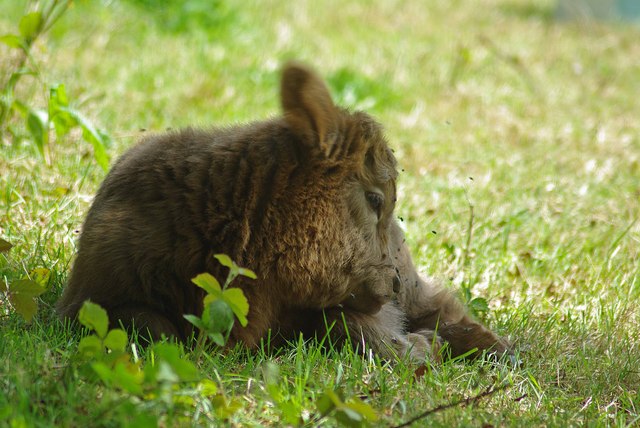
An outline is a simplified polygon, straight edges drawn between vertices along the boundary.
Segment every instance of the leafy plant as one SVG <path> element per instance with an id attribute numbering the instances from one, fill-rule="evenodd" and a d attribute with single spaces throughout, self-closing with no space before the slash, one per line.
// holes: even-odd
<path id="1" fill-rule="evenodd" d="M 96 128 L 81 113 L 70 107 L 64 86 L 60 84 L 48 87 L 48 103 L 45 109 L 32 106 L 25 100 L 16 98 L 15 89 L 19 81 L 25 76 L 33 76 L 41 80 L 41 73 L 36 60 L 32 54 L 32 48 L 37 40 L 43 36 L 64 14 L 73 0 L 50 0 L 46 1 L 31 1 L 27 9 L 31 11 L 24 14 L 18 24 L 18 32 L 1 35 L 0 42 L 19 51 L 18 59 L 8 78 L 0 88 L 0 137 L 8 130 L 15 138 L 19 138 L 19 133 L 8 127 L 9 119 L 16 113 L 24 118 L 27 132 L 46 162 L 50 164 L 49 141 L 50 128 L 54 128 L 58 139 L 66 135 L 74 127 L 81 127 L 83 139 L 93 145 L 95 161 L 106 171 L 109 162 L 105 147 L 110 141 L 106 133 Z"/>
<path id="2" fill-rule="evenodd" d="M 44 293 L 48 284 L 50 275 L 50 270 L 43 268 L 38 268 L 31 271 L 28 277 L 19 279 L 8 283 L 4 281 L 0 281 L 0 300 L 7 300 L 18 314 L 22 316 L 25 321 L 29 323 L 37 311 L 38 304 L 37 297 Z M 14 246 L 6 241 L 0 238 L 0 252 L 7 252 Z"/>
<path id="3" fill-rule="evenodd" d="M 128 339 L 127 333 L 121 329 L 109 329 L 109 320 L 106 311 L 96 304 L 86 300 L 79 312 L 78 321 L 93 333 L 82 338 L 78 347 L 79 361 L 105 385 L 139 397 L 158 398 L 168 409 L 183 405 L 191 406 L 198 402 L 206 402 L 205 408 L 210 408 L 219 418 L 227 418 L 241 406 L 238 401 L 220 392 L 214 382 L 202 376 L 195 364 L 187 358 L 181 345 L 174 343 L 153 343 L 148 352 L 149 357 L 143 367 L 140 360 L 127 351 Z M 223 287 L 211 274 L 200 274 L 192 281 L 207 292 L 202 317 L 191 315 L 184 316 L 200 329 L 196 349 L 196 360 L 203 348 L 203 341 L 208 337 L 220 346 L 225 344 L 236 317 L 243 326 L 247 326 L 248 302 L 240 288 L 229 288 L 230 283 L 240 275 L 252 278 L 257 278 L 252 271 L 238 266 L 226 255 L 215 255 L 219 262 L 230 269 Z"/>
<path id="4" fill-rule="evenodd" d="M 351 427 L 361 427 L 377 421 L 378 417 L 375 411 L 367 404 L 356 397 L 352 397 L 345 400 L 342 390 L 335 390 L 327 389 L 318 399 L 316 403 L 318 412 L 322 418 L 332 414 L 341 425 Z"/>
<path id="5" fill-rule="evenodd" d="M 201 350 L 207 337 L 220 346 L 225 346 L 232 328 L 235 322 L 234 314 L 242 326 L 247 326 L 248 302 L 242 290 L 238 288 L 229 288 L 230 283 L 239 276 L 243 276 L 253 279 L 257 278 L 255 273 L 248 269 L 240 267 L 226 255 L 218 254 L 214 257 L 224 266 L 230 269 L 223 287 L 212 275 L 205 273 L 201 274 L 192 280 L 196 285 L 207 292 L 204 301 L 204 308 L 201 318 L 194 315 L 183 315 L 187 320 L 199 329 L 199 334 L 197 340 L 197 350 Z"/>
<path id="6" fill-rule="evenodd" d="M 195 364 L 186 357 L 181 345 L 174 343 L 154 343 L 148 353 L 149 357 L 143 367 L 142 361 L 127 351 L 128 339 L 127 333 L 121 329 L 108 329 L 109 321 L 106 311 L 96 304 L 86 300 L 79 312 L 78 317 L 79 322 L 93 333 L 81 339 L 78 348 L 78 359 L 84 367 L 89 369 L 106 386 L 141 398 L 156 399 L 169 410 L 176 406 L 184 406 L 191 407 L 196 401 L 207 401 L 206 407 L 212 409 L 218 417 L 227 417 L 235 412 L 239 407 L 238 402 L 220 392 L 215 382 L 202 376 Z M 150 415 L 146 415 L 155 423 L 151 426 L 157 426 L 157 420 Z"/>

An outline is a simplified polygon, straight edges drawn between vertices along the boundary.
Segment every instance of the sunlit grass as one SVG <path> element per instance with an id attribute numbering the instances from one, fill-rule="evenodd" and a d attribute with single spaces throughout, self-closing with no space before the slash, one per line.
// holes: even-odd
<path id="1" fill-rule="evenodd" d="M 557 23 L 553 20 L 554 1 L 494 0 L 451 2 L 314 2 L 305 0 L 265 5 L 258 1 L 220 3 L 212 16 L 195 7 L 187 16 L 171 5 L 163 12 L 144 6 L 147 2 L 78 2 L 36 51 L 43 81 L 25 77 L 17 93 L 35 104 L 43 102 L 47 83 L 64 82 L 73 105 L 114 137 L 109 153 L 114 160 L 144 132 L 172 127 L 246 122 L 278 114 L 278 69 L 287 58 L 308 62 L 326 78 L 339 103 L 372 112 L 383 124 L 402 167 L 399 211 L 417 264 L 424 272 L 442 277 L 488 300 L 490 311 L 478 315 L 500 333 L 512 338 L 520 352 L 521 367 L 444 363 L 416 380 L 413 366 L 361 359 L 345 350 L 325 353 L 314 345 L 294 344 L 276 354 L 235 350 L 226 356 L 211 355 L 202 369 L 242 402 L 243 409 L 231 418 L 231 424 L 278 424 L 278 413 L 265 394 L 263 372 L 269 361 L 278 365 L 283 387 L 309 417 L 315 412 L 315 400 L 325 389 L 340 385 L 348 394 L 361 396 L 378 411 L 384 424 L 397 424 L 428 409 L 480 393 L 492 384 L 509 380 L 511 387 L 475 404 L 435 413 L 426 420 L 434 426 L 541 425 L 627 426 L 639 423 L 640 347 L 639 308 L 640 298 L 640 103 L 639 27 L 618 25 Z M 113 408 L 114 393 L 76 378 L 59 381 L 78 339 L 55 320 L 52 307 L 63 286 L 73 257 L 78 229 L 104 173 L 94 162 L 90 145 L 75 135 L 51 143 L 51 165 L 46 165 L 30 142 L 0 141 L 0 236 L 15 245 L 9 254 L 0 254 L 0 274 L 10 282 L 41 266 L 52 270 L 51 290 L 42 296 L 39 313 L 30 327 L 3 308 L 0 332 L 0 424 L 13 417 L 38 425 L 85 425 L 98 420 L 109 426 L 122 423 L 124 416 Z M 0 33 L 13 32 L 24 1 L 1 0 Z M 5 73 L 10 52 L 0 45 L 0 72 Z M 466 248 L 471 203 L 474 213 L 470 248 Z"/>

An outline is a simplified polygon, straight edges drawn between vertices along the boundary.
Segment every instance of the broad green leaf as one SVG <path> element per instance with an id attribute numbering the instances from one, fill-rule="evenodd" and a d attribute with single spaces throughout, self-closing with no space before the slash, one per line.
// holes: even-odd
<path id="1" fill-rule="evenodd" d="M 257 275 L 251 270 L 246 268 L 239 268 L 238 271 L 239 275 L 240 275 L 253 279 L 257 279 Z"/>
<path id="2" fill-rule="evenodd" d="M 48 285 L 51 273 L 49 269 L 43 268 L 37 268 L 30 271 L 29 275 L 32 280 L 36 282 L 44 288 Z"/>
<path id="3" fill-rule="evenodd" d="M 219 261 L 219 263 L 226 267 L 230 268 L 232 270 L 237 269 L 237 265 L 233 262 L 229 256 L 225 254 L 217 254 L 213 256 Z"/>
<path id="4" fill-rule="evenodd" d="M 17 35 L 11 34 L 6 34 L 1 36 L 0 37 L 0 43 L 2 43 L 8 46 L 8 47 L 15 48 L 24 49 L 26 48 L 25 43 L 23 38 Z"/>
<path id="5" fill-rule="evenodd" d="M 233 399 L 227 400 L 221 393 L 211 398 L 211 403 L 215 410 L 216 415 L 221 419 L 227 419 L 241 408 L 242 408 L 242 404 L 238 399 Z"/>
<path id="6" fill-rule="evenodd" d="M 9 292 L 13 294 L 17 294 L 26 296 L 31 297 L 36 297 L 40 295 L 46 291 L 41 285 L 34 281 L 29 279 L 23 279 L 12 282 L 9 288 Z"/>
<path id="7" fill-rule="evenodd" d="M 336 410 L 335 417 L 336 419 L 341 425 L 355 428 L 364 426 L 365 422 L 362 415 L 356 411 L 347 407 L 343 407 Z"/>
<path id="8" fill-rule="evenodd" d="M 217 394 L 218 390 L 216 383 L 209 379 L 205 378 L 199 382 L 198 386 L 198 390 L 201 396 L 205 397 L 209 397 L 213 396 Z"/>
<path id="9" fill-rule="evenodd" d="M 374 422 L 378 420 L 378 416 L 373 408 L 369 405 L 357 398 L 354 397 L 349 399 L 345 402 L 345 406 L 352 410 L 357 412 L 367 420 L 371 422 Z"/>
<path id="10" fill-rule="evenodd" d="M 107 364 L 111 367 L 113 367 L 117 364 L 122 363 L 120 364 L 125 364 L 132 367 L 136 364 L 131 363 L 131 355 L 125 351 L 115 350 L 111 350 L 111 351 L 102 355 L 101 360 Z M 102 341 L 103 345 L 104 345 L 104 341 Z M 104 346 L 103 350 L 104 352 Z"/>
<path id="11" fill-rule="evenodd" d="M 62 109 L 68 107 L 68 99 L 66 93 L 65 86 L 61 84 L 50 88 L 49 107 L 48 105 L 50 121 L 53 122 L 57 137 L 59 138 L 66 135 L 73 126 L 77 125 L 77 121 L 66 111 Z"/>
<path id="12" fill-rule="evenodd" d="M 191 314 L 187 314 L 183 315 L 183 317 L 196 327 L 201 330 L 205 329 L 205 325 L 201 319 L 201 318 Z"/>
<path id="13" fill-rule="evenodd" d="M 99 361 L 91 363 L 91 367 L 98 376 L 102 381 L 104 383 L 110 386 L 113 378 L 113 373 L 110 367 L 109 367 L 104 363 Z"/>
<path id="14" fill-rule="evenodd" d="M 34 39 L 37 35 L 40 30 L 42 21 L 42 16 L 40 12 L 33 12 L 27 14 L 22 17 L 19 23 L 19 29 L 20 33 L 25 40 L 29 41 Z"/>
<path id="15" fill-rule="evenodd" d="M 242 290 L 238 288 L 230 288 L 223 291 L 223 300 L 226 301 L 229 306 L 238 319 L 240 323 L 243 327 L 247 325 L 247 319 L 246 317 L 249 311 L 249 305 L 247 300 Z"/>
<path id="16" fill-rule="evenodd" d="M 78 346 L 78 351 L 82 356 L 87 357 L 95 357 L 101 355 L 104 351 L 104 347 L 101 340 L 96 336 L 92 334 L 81 339 Z"/>
<path id="17" fill-rule="evenodd" d="M 5 240 L 0 238 L 0 253 L 4 252 L 8 252 L 13 246 L 12 244 Z"/>
<path id="18" fill-rule="evenodd" d="M 323 415 L 327 415 L 334 409 L 338 406 L 342 405 L 342 401 L 337 396 L 334 392 L 330 390 L 326 390 L 316 401 L 316 406 L 319 414 Z"/>
<path id="19" fill-rule="evenodd" d="M 48 143 L 48 117 L 46 112 L 37 110 L 30 110 L 27 116 L 27 128 L 41 155 L 44 156 L 46 147 Z"/>
<path id="20" fill-rule="evenodd" d="M 218 292 L 220 293 L 212 294 L 207 294 L 203 300 L 203 304 L 205 308 L 209 305 L 217 300 L 221 300 L 222 298 L 222 292 Z"/>
<path id="21" fill-rule="evenodd" d="M 185 395 L 179 395 L 175 394 L 171 396 L 171 400 L 175 406 L 176 405 L 182 406 L 187 408 L 191 408 L 195 407 L 196 403 L 196 402 L 193 396 Z"/>
<path id="22" fill-rule="evenodd" d="M 112 370 L 112 385 L 132 394 L 138 395 L 142 395 L 143 391 L 142 387 L 143 377 L 143 373 L 134 365 L 128 365 L 118 362 Z"/>
<path id="23" fill-rule="evenodd" d="M 480 297 L 472 299 L 469 303 L 469 307 L 476 313 L 484 313 L 489 311 L 489 306 L 487 300 L 483 298 Z"/>
<path id="24" fill-rule="evenodd" d="M 169 365 L 173 372 L 178 376 L 181 381 L 195 381 L 199 380 L 200 376 L 197 369 L 194 364 L 185 358 L 182 354 L 179 346 L 175 344 L 159 343 L 154 346 L 153 349 L 157 362 L 164 362 Z"/>
<path id="25" fill-rule="evenodd" d="M 204 308 L 203 313 L 203 319 L 207 328 L 207 332 L 216 333 L 227 333 L 233 326 L 234 320 L 233 311 L 227 302 L 223 300 L 215 300 Z"/>
<path id="26" fill-rule="evenodd" d="M 302 422 L 301 409 L 295 402 L 289 400 L 284 402 L 280 402 L 277 407 L 278 407 L 281 413 L 282 418 L 288 425 L 293 426 L 302 426 Z"/>
<path id="27" fill-rule="evenodd" d="M 98 132 L 88 121 L 80 124 L 83 131 L 83 138 L 92 144 L 94 151 L 94 157 L 99 166 L 106 172 L 109 168 L 109 158 L 106 151 L 105 145 L 104 134 Z"/>
<path id="28" fill-rule="evenodd" d="M 224 336 L 220 333 L 216 332 L 214 333 L 208 333 L 207 335 L 213 342 L 222 347 L 225 345 L 225 341 Z"/>
<path id="29" fill-rule="evenodd" d="M 95 331 L 98 337 L 104 339 L 107 333 L 109 320 L 106 311 L 100 306 L 87 300 L 85 301 L 78 314 L 78 319 L 81 324 L 90 329 Z"/>
<path id="30" fill-rule="evenodd" d="M 24 320 L 29 324 L 37 311 L 37 302 L 32 298 L 16 297 L 10 293 L 9 298 L 11 303 L 17 313 L 22 316 Z"/>
<path id="31" fill-rule="evenodd" d="M 35 298 L 46 291 L 41 285 L 34 281 L 27 279 L 11 282 L 8 289 L 9 295 L 9 300 L 16 311 L 29 323 L 37 310 L 37 303 Z"/>
<path id="32" fill-rule="evenodd" d="M 121 329 L 111 329 L 108 333 L 104 340 L 104 345 L 109 349 L 113 351 L 124 351 L 127 345 L 128 341 L 127 335 L 125 331 Z"/>
<path id="33" fill-rule="evenodd" d="M 50 102 L 53 101 L 53 107 L 67 107 L 69 104 L 68 97 L 66 91 L 65 84 L 59 84 L 50 88 Z"/>
<path id="34" fill-rule="evenodd" d="M 209 294 L 217 296 L 220 296 L 221 291 L 221 287 L 219 283 L 215 277 L 208 273 L 202 273 L 193 278 L 192 282 L 198 286 L 203 289 Z"/>
<path id="35" fill-rule="evenodd" d="M 57 112 L 63 112 L 68 114 L 82 129 L 83 138 L 87 141 L 92 144 L 94 151 L 94 157 L 101 168 L 105 171 L 107 171 L 109 166 L 109 159 L 105 149 L 106 144 L 109 140 L 107 135 L 96 129 L 87 118 L 79 112 L 71 108 L 59 105 L 56 109 Z"/>

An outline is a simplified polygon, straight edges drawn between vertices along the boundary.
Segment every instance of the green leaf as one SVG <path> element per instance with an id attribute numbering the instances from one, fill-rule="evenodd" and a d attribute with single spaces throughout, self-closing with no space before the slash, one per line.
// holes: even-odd
<path id="1" fill-rule="evenodd" d="M 326 390 L 316 401 L 316 405 L 318 412 L 322 415 L 326 415 L 330 413 L 334 409 L 338 406 L 342 406 L 342 402 L 339 398 L 334 392 L 330 390 Z"/>
<path id="2" fill-rule="evenodd" d="M 142 386 L 143 379 L 143 374 L 136 365 L 119 362 L 112 368 L 100 361 L 91 363 L 91 367 L 101 380 L 108 386 L 118 388 L 135 395 L 142 395 L 143 391 Z"/>
<path id="3" fill-rule="evenodd" d="M 248 314 L 249 309 L 249 305 L 247 300 L 242 290 L 238 288 L 230 288 L 223 291 L 223 299 L 229 306 L 238 319 L 240 323 L 243 327 L 247 325 L 248 322 L 246 317 Z"/>
<path id="4" fill-rule="evenodd" d="M 72 127 L 78 124 L 76 120 L 66 111 L 62 108 L 68 107 L 68 99 L 65 87 L 63 84 L 59 84 L 50 88 L 49 106 L 48 107 L 50 120 L 53 122 L 57 137 L 59 138 L 67 134 Z"/>
<path id="5" fill-rule="evenodd" d="M 49 283 L 50 275 L 51 273 L 49 269 L 45 268 L 37 268 L 32 270 L 29 274 L 30 278 L 41 286 L 45 288 Z"/>
<path id="6" fill-rule="evenodd" d="M 200 378 L 198 371 L 194 364 L 188 360 L 184 358 L 178 345 L 165 343 L 159 343 L 154 346 L 153 349 L 157 362 L 165 362 L 178 377 L 182 381 L 198 381 Z"/>
<path id="7" fill-rule="evenodd" d="M 11 48 L 16 48 L 26 50 L 25 42 L 23 38 L 17 35 L 11 34 L 6 34 L 1 36 L 0 37 L 0 42 L 6 45 Z"/>
<path id="8" fill-rule="evenodd" d="M 227 302 L 223 300 L 216 300 L 206 306 L 203 312 L 203 320 L 206 320 L 208 331 L 220 333 L 225 333 L 232 328 L 234 321 L 233 311 Z M 207 311 L 206 318 L 204 312 Z"/>
<path id="9" fill-rule="evenodd" d="M 78 351 L 82 357 L 91 358 L 104 354 L 104 347 L 101 340 L 96 336 L 92 334 L 81 339 L 78 346 Z"/>
<path id="10" fill-rule="evenodd" d="M 4 252 L 8 252 L 13 246 L 12 244 L 5 240 L 0 238 L 0 253 Z"/>
<path id="11" fill-rule="evenodd" d="M 474 313 L 485 313 L 489 311 L 489 306 L 487 300 L 483 298 L 479 297 L 472 299 L 469 303 L 470 308 L 471 308 Z"/>
<path id="12" fill-rule="evenodd" d="M 32 280 L 27 279 L 23 279 L 12 282 L 9 288 L 9 292 L 17 295 L 21 295 L 31 297 L 36 297 L 43 293 L 45 290 L 41 285 L 36 282 Z"/>
<path id="13" fill-rule="evenodd" d="M 106 134 L 97 130 L 87 118 L 86 118 L 79 112 L 66 106 L 58 105 L 56 109 L 56 113 L 63 112 L 68 114 L 82 129 L 83 138 L 87 141 L 92 144 L 94 151 L 94 157 L 101 168 L 105 171 L 107 171 L 109 167 L 109 159 L 105 149 L 106 144 L 109 140 Z"/>
<path id="14" fill-rule="evenodd" d="M 198 390 L 201 396 L 205 397 L 209 397 L 213 396 L 217 394 L 218 390 L 216 383 L 209 379 L 205 378 L 199 382 L 198 386 Z"/>
<path id="15" fill-rule="evenodd" d="M 132 394 L 138 395 L 142 395 L 143 391 L 142 386 L 143 378 L 143 374 L 136 365 L 120 363 L 117 363 L 112 370 L 112 385 Z"/>
<path id="16" fill-rule="evenodd" d="M 37 303 L 35 298 L 46 291 L 41 285 L 34 281 L 25 279 L 12 282 L 9 286 L 8 292 L 10 301 L 15 310 L 28 322 L 30 322 L 37 310 Z"/>
<path id="17" fill-rule="evenodd" d="M 213 342 L 222 347 L 225 345 L 225 341 L 224 337 L 221 333 L 217 332 L 213 332 L 215 333 L 208 333 L 207 335 Z"/>
<path id="18" fill-rule="evenodd" d="M 191 314 L 187 314 L 183 315 L 183 317 L 196 327 L 201 330 L 205 329 L 205 325 L 201 319 L 201 318 Z"/>
<path id="19" fill-rule="evenodd" d="M 104 363 L 99 361 L 91 363 L 91 367 L 101 380 L 106 384 L 110 386 L 113 378 L 113 373 L 111 369 Z"/>
<path id="20" fill-rule="evenodd" d="M 216 296 L 221 296 L 221 287 L 219 283 L 215 277 L 208 273 L 205 273 L 197 275 L 197 276 L 191 280 L 195 284 L 199 287 L 203 289 L 209 294 Z"/>
<path id="21" fill-rule="evenodd" d="M 220 265 L 221 264 L 226 267 L 227 267 L 232 270 L 237 269 L 237 265 L 233 262 L 229 256 L 225 254 L 217 254 L 213 256 L 219 261 Z"/>
<path id="22" fill-rule="evenodd" d="M 21 35 L 27 42 L 33 40 L 38 34 L 40 30 L 42 21 L 42 16 L 40 12 L 34 12 L 26 14 L 22 17 L 19 23 L 19 30 Z"/>
<path id="23" fill-rule="evenodd" d="M 119 351 L 123 352 L 127 346 L 128 340 L 127 334 L 124 330 L 120 329 L 111 329 L 108 333 L 104 340 L 104 345 L 112 351 Z"/>
<path id="24" fill-rule="evenodd" d="M 373 408 L 356 397 L 353 397 L 345 402 L 345 407 L 346 407 L 360 414 L 365 419 L 370 422 L 374 422 L 378 420 L 378 416 Z"/>
<path id="25" fill-rule="evenodd" d="M 104 339 L 107 333 L 109 321 L 107 313 L 102 307 L 87 300 L 84 303 L 79 312 L 78 317 L 79 322 L 86 327 L 96 332 L 97 336 L 102 339 Z"/>
<path id="26" fill-rule="evenodd" d="M 105 134 L 100 132 L 96 129 L 87 121 L 79 123 L 84 133 L 82 133 L 84 139 L 92 144 L 94 151 L 94 158 L 98 164 L 104 171 L 108 171 L 109 167 L 109 158 L 106 152 L 105 143 Z"/>
<path id="27" fill-rule="evenodd" d="M 241 408 L 242 408 L 242 404 L 239 400 L 235 399 L 227 400 L 224 395 L 219 394 L 211 398 L 211 403 L 214 408 L 216 414 L 218 418 L 223 419 L 227 419 Z"/>
<path id="28" fill-rule="evenodd" d="M 253 279 L 257 279 L 257 275 L 251 270 L 246 268 L 239 268 L 238 271 L 239 275 L 240 275 Z"/>
<path id="29" fill-rule="evenodd" d="M 46 112 L 38 110 L 29 110 L 27 117 L 27 128 L 41 155 L 45 156 L 45 148 L 48 143 L 48 116 Z"/>
<path id="30" fill-rule="evenodd" d="M 53 101 L 53 107 L 67 107 L 69 104 L 68 97 L 66 91 L 65 84 L 59 84 L 50 88 L 50 102 Z"/>
<path id="31" fill-rule="evenodd" d="M 364 426 L 364 420 L 363 416 L 356 411 L 347 407 L 343 407 L 338 409 L 335 414 L 336 419 L 341 425 L 349 427 L 355 427 L 355 428 Z"/>

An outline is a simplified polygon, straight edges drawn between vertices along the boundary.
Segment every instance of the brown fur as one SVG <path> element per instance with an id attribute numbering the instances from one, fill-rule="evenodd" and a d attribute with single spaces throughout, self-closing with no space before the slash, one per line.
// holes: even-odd
<path id="1" fill-rule="evenodd" d="M 233 128 L 207 130 L 187 129 L 147 138 L 122 156 L 105 179 L 88 214 L 80 240 L 78 255 L 68 284 L 57 306 L 63 317 L 74 318 L 86 298 L 104 306 L 113 321 L 119 320 L 157 338 L 164 334 L 185 340 L 193 330 L 182 314 L 201 314 L 203 294 L 190 280 L 205 270 L 221 279 L 227 274 L 212 256 L 224 252 L 240 265 L 255 270 L 258 280 L 238 278 L 233 285 L 242 288 L 250 303 L 248 327 L 234 326 L 229 343 L 241 342 L 254 348 L 271 328 L 278 337 L 290 338 L 301 332 L 319 333 L 336 320 L 330 335 L 340 341 L 349 337 L 362 351 L 368 348 L 385 357 L 408 352 L 420 360 L 433 344 L 439 347 L 439 336 L 450 344 L 454 356 L 474 348 L 506 351 L 506 343 L 468 316 L 458 301 L 436 282 L 418 277 L 393 214 L 396 198 L 396 162 L 377 122 L 363 112 L 352 113 L 334 106 L 325 84 L 312 72 L 300 65 L 290 64 L 283 71 L 281 90 L 283 117 Z"/>

